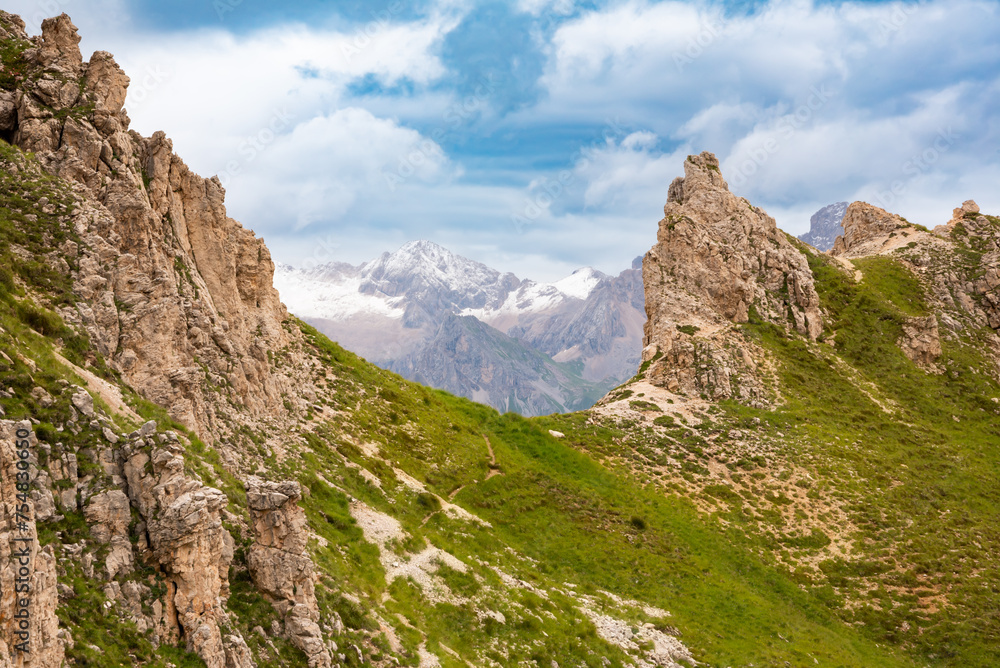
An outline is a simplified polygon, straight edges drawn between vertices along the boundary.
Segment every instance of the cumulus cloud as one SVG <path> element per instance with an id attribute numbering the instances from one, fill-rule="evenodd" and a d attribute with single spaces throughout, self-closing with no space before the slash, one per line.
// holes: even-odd
<path id="1" fill-rule="evenodd" d="M 110 45 L 121 65 L 133 78 L 127 107 L 133 119 L 133 127 L 147 134 L 163 128 L 175 141 L 175 147 L 196 169 L 209 173 L 222 170 L 240 144 L 270 125 L 276 114 L 294 118 L 286 130 L 349 105 L 344 92 L 352 80 L 369 75 L 389 86 L 404 79 L 423 85 L 443 75 L 444 69 L 432 50 L 446 26 L 431 19 L 405 24 L 386 23 L 344 31 L 321 30 L 298 25 L 284 26 L 240 36 L 216 29 L 156 35 L 123 34 Z"/>
<path id="2" fill-rule="evenodd" d="M 664 155 L 681 146 L 716 152 L 735 191 L 790 219 L 778 222 L 799 233 L 808 222 L 808 212 L 833 201 L 863 197 L 902 211 L 913 220 L 932 225 L 961 198 L 951 192 L 964 174 L 991 172 L 999 157 L 995 116 L 1000 50 L 987 29 L 968 32 L 969 25 L 1000 27 L 998 3 L 981 0 L 913 3 L 815 3 L 804 0 L 773 1 L 755 13 L 723 16 L 713 3 L 649 2 L 634 0 L 592 12 L 565 24 L 553 38 L 553 55 L 543 80 L 550 95 L 538 112 L 555 117 L 575 118 L 584 113 L 621 115 L 623 122 L 646 126 L 672 143 L 664 147 Z M 989 203 L 994 188 L 977 195 Z M 654 165 L 658 155 L 642 156 Z M 1000 210 L 1000 199 L 989 204 Z"/>
<path id="3" fill-rule="evenodd" d="M 225 174 L 231 208 L 235 214 L 254 217 L 266 229 L 292 225 L 297 231 L 316 224 L 338 224 L 360 204 L 385 197 L 391 198 L 404 188 L 429 188 L 441 185 L 456 174 L 439 145 L 415 131 L 390 120 L 378 118 L 366 110 L 350 107 L 297 124 L 288 135 L 273 135 L 273 143 L 268 144 L 263 140 L 242 144 L 237 152 L 233 169 Z"/>

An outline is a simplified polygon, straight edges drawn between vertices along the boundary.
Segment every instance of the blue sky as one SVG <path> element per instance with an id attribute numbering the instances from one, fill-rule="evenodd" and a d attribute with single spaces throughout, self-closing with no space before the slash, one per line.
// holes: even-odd
<path id="1" fill-rule="evenodd" d="M 989 211 L 1000 211 L 1000 2 L 994 0 L 891 2 L 572 0 L 463 1 L 323 0 L 278 3 L 261 0 L 29 0 L 4 3 L 36 27 L 43 15 L 67 11 L 81 29 L 84 51 L 110 50 L 133 79 L 127 104 L 135 129 L 147 135 L 162 128 L 189 165 L 203 175 L 219 174 L 227 187 L 230 214 L 265 237 L 276 259 L 289 263 L 360 262 L 413 239 L 429 238 L 473 258 L 533 279 L 555 279 L 584 264 L 615 273 L 652 245 L 670 180 L 681 173 L 684 155 L 709 149 L 719 156 L 731 189 L 769 211 L 788 232 L 803 233 L 813 212 L 831 202 L 863 199 L 930 226 L 948 221 L 951 209 L 970 197 Z"/>

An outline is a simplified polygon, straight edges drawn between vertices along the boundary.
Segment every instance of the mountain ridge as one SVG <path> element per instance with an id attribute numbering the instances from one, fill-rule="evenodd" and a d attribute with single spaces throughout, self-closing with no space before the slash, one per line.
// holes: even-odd
<path id="1" fill-rule="evenodd" d="M 498 271 L 458 255 L 430 241 L 414 241 L 361 265 L 330 264 L 302 270 L 278 264 L 275 281 L 293 312 L 363 357 L 409 378 L 477 400 L 483 400 L 501 411 L 513 410 L 529 415 L 588 408 L 599 396 L 631 375 L 638 364 L 642 313 L 642 288 L 632 268 L 613 278 L 588 267 L 554 283 L 540 283 Z M 455 317 L 474 317 L 497 333 L 477 327 L 459 327 Z M 491 358 L 495 370 L 486 381 L 473 362 Z M 453 345 L 459 335 L 464 343 L 459 349 Z"/>

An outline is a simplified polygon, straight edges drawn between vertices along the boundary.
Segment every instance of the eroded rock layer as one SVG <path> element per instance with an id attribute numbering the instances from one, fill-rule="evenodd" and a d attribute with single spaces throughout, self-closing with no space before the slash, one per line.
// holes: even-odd
<path id="1" fill-rule="evenodd" d="M 294 645 L 303 650 L 308 658 L 310 668 L 328 668 L 331 664 L 331 658 L 322 636 L 319 625 L 319 610 L 314 590 L 313 565 L 307 550 L 306 518 L 303 510 L 295 503 L 301 496 L 299 484 L 291 481 L 279 483 L 267 482 L 252 476 L 247 483 L 247 499 L 255 539 L 248 557 L 249 569 L 256 586 L 270 598 L 274 606 L 285 621 L 285 632 Z"/>

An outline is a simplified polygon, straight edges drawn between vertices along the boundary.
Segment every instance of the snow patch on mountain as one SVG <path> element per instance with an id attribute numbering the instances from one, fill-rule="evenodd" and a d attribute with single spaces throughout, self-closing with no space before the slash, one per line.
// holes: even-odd
<path id="1" fill-rule="evenodd" d="M 394 319 L 402 319 L 405 310 L 398 305 L 403 298 L 392 298 L 378 294 L 365 294 L 361 292 L 362 278 L 357 275 L 346 275 L 342 272 L 332 275 L 321 268 L 313 271 L 299 269 L 283 264 L 276 264 L 274 284 L 289 311 L 301 317 L 317 318 L 334 321 L 346 321 L 358 315 L 376 315 Z"/>
<path id="2" fill-rule="evenodd" d="M 330 264 L 307 270 L 280 264 L 276 266 L 275 285 L 289 310 L 299 317 L 343 321 L 359 315 L 380 315 L 392 318 L 403 318 L 407 301 L 429 301 L 441 306 L 447 305 L 457 315 L 470 315 L 487 322 L 507 316 L 545 311 L 570 300 L 585 300 L 607 276 L 589 267 L 579 269 L 569 276 L 554 283 L 540 283 L 524 280 L 463 257 L 430 241 L 414 241 L 358 267 L 342 264 Z"/>
<path id="3" fill-rule="evenodd" d="M 577 270 L 571 275 L 552 284 L 556 288 L 563 293 L 571 297 L 578 299 L 585 300 L 597 286 L 602 281 L 608 277 L 604 274 L 597 271 L 590 267 L 587 267 Z"/>

